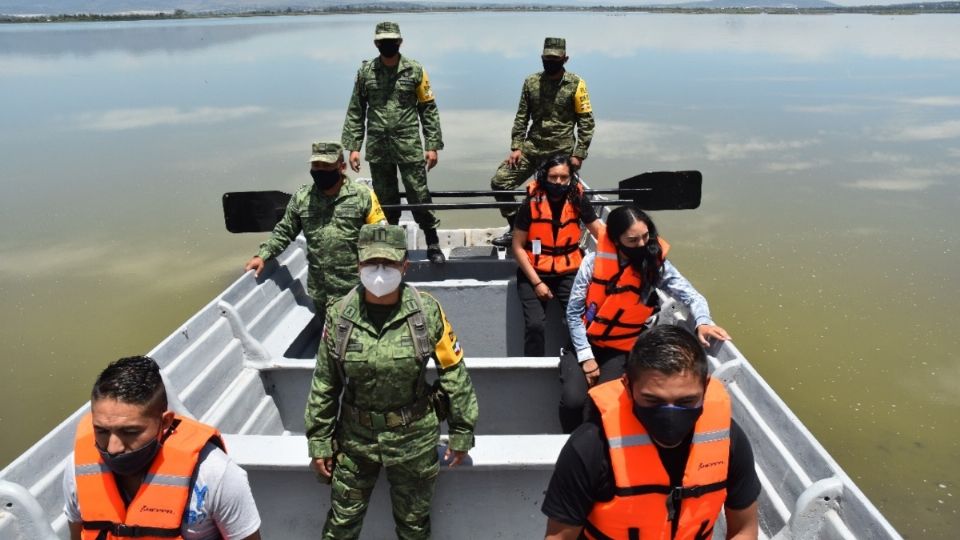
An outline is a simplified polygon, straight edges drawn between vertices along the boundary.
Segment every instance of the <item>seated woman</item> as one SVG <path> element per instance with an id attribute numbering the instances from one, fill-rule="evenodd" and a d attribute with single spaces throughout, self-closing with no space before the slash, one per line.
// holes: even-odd
<path id="1" fill-rule="evenodd" d="M 525 328 L 524 356 L 545 356 L 545 341 L 544 337 L 547 301 L 555 297 L 565 312 L 574 277 L 581 263 L 582 253 L 579 244 L 582 234 L 581 221 L 596 238 L 599 234 L 602 226 L 593 208 L 583 193 L 583 187 L 574 174 L 569 156 L 557 155 L 544 162 L 535 173 L 535 180 L 527 188 L 528 195 L 516 215 L 512 246 L 513 255 L 518 264 L 517 277 L 517 291 L 522 304 Z"/>
<path id="2" fill-rule="evenodd" d="M 587 255 L 582 262 L 571 289 L 566 314 L 573 349 L 560 356 L 560 375 L 562 390 L 560 405 L 560 421 L 565 433 L 571 433 L 583 420 L 583 410 L 589 386 L 618 378 L 623 374 L 626 358 L 638 336 L 650 326 L 650 317 L 656 313 L 659 303 L 656 287 L 688 306 L 695 322 L 697 338 L 704 347 L 709 345 L 709 338 L 726 340 L 730 337 L 724 329 L 713 324 L 706 299 L 666 259 L 670 245 L 658 235 L 655 225 L 647 214 L 635 206 L 623 206 L 612 211 L 606 221 L 606 231 L 598 237 L 596 253 Z"/>

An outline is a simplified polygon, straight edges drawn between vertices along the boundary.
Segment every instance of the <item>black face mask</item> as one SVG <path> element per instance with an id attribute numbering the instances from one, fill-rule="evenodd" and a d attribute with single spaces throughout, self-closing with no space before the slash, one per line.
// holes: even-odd
<path id="1" fill-rule="evenodd" d="M 647 255 L 649 251 L 646 245 L 633 247 L 619 246 L 619 250 L 625 255 L 630 262 L 636 265 L 641 263 Z"/>
<path id="2" fill-rule="evenodd" d="M 389 58 L 397 55 L 399 51 L 400 45 L 399 40 L 382 40 L 376 43 L 377 48 L 382 56 Z"/>
<path id="3" fill-rule="evenodd" d="M 123 476 L 131 476 L 139 473 L 149 467 L 160 449 L 160 444 L 159 439 L 153 439 L 150 443 L 139 449 L 131 452 L 123 453 L 111 454 L 97 447 L 99 453 L 106 466 L 115 474 Z"/>
<path id="4" fill-rule="evenodd" d="M 664 447 L 670 448 L 679 445 L 693 430 L 696 422 L 703 412 L 703 406 L 693 408 L 679 407 L 669 405 L 650 407 L 642 407 L 633 403 L 633 414 L 641 423 L 655 442 Z"/>
<path id="5" fill-rule="evenodd" d="M 310 172 L 315 184 L 321 191 L 325 191 L 331 188 L 340 180 L 341 174 L 339 170 L 334 170 L 330 171 L 326 170 L 319 170 L 311 169 Z"/>
<path id="6" fill-rule="evenodd" d="M 542 59 L 542 63 L 544 71 L 547 75 L 554 75 L 558 73 L 563 70 L 564 60 L 554 60 Z"/>
<path id="7" fill-rule="evenodd" d="M 556 200 L 565 197 L 569 193 L 570 185 L 556 184 L 549 182 L 544 182 L 543 188 L 550 198 Z"/>

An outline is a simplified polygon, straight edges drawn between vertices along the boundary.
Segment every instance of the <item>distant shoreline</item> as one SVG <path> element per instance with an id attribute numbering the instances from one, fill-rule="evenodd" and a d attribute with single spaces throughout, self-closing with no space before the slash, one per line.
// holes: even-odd
<path id="1" fill-rule="evenodd" d="M 732 7 L 728 8 L 663 6 L 659 7 L 622 7 L 600 6 L 581 7 L 563 6 L 497 5 L 449 6 L 409 5 L 405 7 L 391 6 L 339 6 L 311 9 L 281 9 L 211 12 L 188 12 L 182 9 L 171 12 L 106 14 L 14 15 L 0 14 L 0 22 L 9 24 L 28 23 L 108 22 L 252 17 L 327 15 L 379 13 L 507 12 L 572 12 L 702 14 L 733 14 L 752 15 L 765 14 L 788 15 L 852 14 L 901 15 L 960 13 L 960 2 L 932 2 L 934 3 L 879 6 L 796 8 L 772 7 Z"/>

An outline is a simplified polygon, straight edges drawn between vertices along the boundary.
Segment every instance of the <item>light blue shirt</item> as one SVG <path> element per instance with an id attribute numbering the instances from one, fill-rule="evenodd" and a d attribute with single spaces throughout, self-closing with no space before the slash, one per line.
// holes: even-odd
<path id="1" fill-rule="evenodd" d="M 586 308 L 587 289 L 592 278 L 595 260 L 595 253 L 589 253 L 583 259 L 572 286 L 566 312 L 566 320 L 573 346 L 577 353 L 578 361 L 582 362 L 595 357 L 587 337 L 586 326 L 582 318 Z M 714 324 L 710 316 L 709 307 L 706 300 L 693 286 L 667 259 L 663 265 L 663 270 L 661 280 L 657 287 L 676 299 L 686 306 L 694 318 L 695 325 Z"/>

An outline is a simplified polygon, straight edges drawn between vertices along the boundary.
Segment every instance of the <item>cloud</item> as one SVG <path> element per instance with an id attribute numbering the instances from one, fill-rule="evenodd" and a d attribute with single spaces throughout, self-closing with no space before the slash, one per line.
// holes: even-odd
<path id="1" fill-rule="evenodd" d="M 933 124 L 917 126 L 910 126 L 888 131 L 888 132 L 877 137 L 877 140 L 916 141 L 927 141 L 960 138 L 960 120 L 952 120 Z"/>
<path id="2" fill-rule="evenodd" d="M 265 112 L 264 108 L 256 106 L 242 106 L 230 108 L 204 107 L 182 110 L 176 107 L 167 107 L 116 109 L 100 112 L 81 113 L 75 116 L 75 127 L 78 129 L 100 131 L 119 131 L 173 125 L 206 124 L 219 123 Z"/>
<path id="3" fill-rule="evenodd" d="M 712 161 L 743 159 L 753 154 L 777 151 L 796 150 L 819 144 L 819 139 L 787 140 L 767 141 L 755 138 L 744 142 L 724 142 L 718 139 L 722 136 L 712 136 L 706 144 L 707 158 Z"/>
<path id="4" fill-rule="evenodd" d="M 853 182 L 844 184 L 846 187 L 855 189 L 885 191 L 906 192 L 911 192 L 922 191 L 934 185 L 942 183 L 931 179 L 875 179 L 873 180 L 860 180 Z"/>

